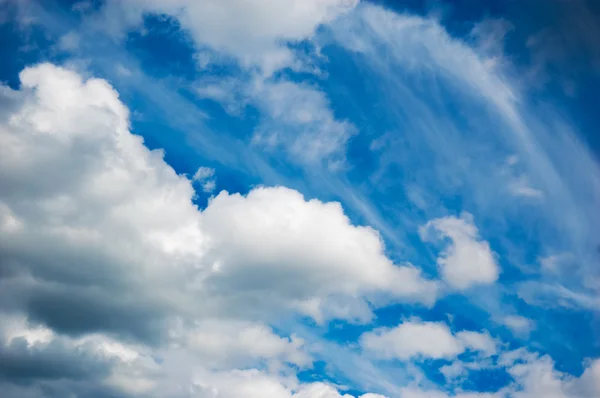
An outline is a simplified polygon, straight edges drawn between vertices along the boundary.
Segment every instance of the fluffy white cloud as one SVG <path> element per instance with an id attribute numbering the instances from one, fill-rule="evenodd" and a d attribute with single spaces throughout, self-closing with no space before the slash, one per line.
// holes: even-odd
<path id="1" fill-rule="evenodd" d="M 496 394 L 488 393 L 469 392 L 463 393 L 459 393 L 450 395 L 444 392 L 436 390 L 429 389 L 425 390 L 417 387 L 408 387 L 402 389 L 400 394 L 400 398 L 466 398 L 494 398 L 498 396 Z"/>
<path id="2" fill-rule="evenodd" d="M 25 356 L 31 359 L 31 378 L 48 371 L 42 366 L 54 355 L 82 366 L 52 382 L 52 395 L 63 396 L 67 392 L 96 386 L 141 395 L 151 391 L 164 396 L 208 375 L 213 386 L 201 391 L 223 390 L 220 396 L 239 396 L 239 390 L 284 397 L 308 391 L 303 383 L 292 386 L 271 383 L 272 378 L 281 376 L 260 370 L 229 371 L 229 367 L 257 367 L 308 366 L 311 361 L 298 338 L 279 336 L 262 322 L 301 312 L 323 322 L 332 318 L 366 321 L 372 316 L 371 307 L 398 300 L 431 304 L 435 299 L 438 284 L 422 278 L 417 267 L 394 264 L 385 256 L 383 242 L 375 229 L 352 225 L 339 203 L 325 203 L 285 188 L 256 188 L 246 196 L 220 192 L 202 212 L 193 203 L 193 183 L 165 163 L 161 151 L 148 151 L 141 138 L 129 132 L 128 111 L 114 90 L 102 79 L 83 79 L 75 73 L 46 63 L 21 72 L 21 90 L 13 91 L 3 85 L 0 133 L 0 312 L 21 313 L 31 327 L 15 324 L 7 329 L 12 337 L 4 342 L 2 372 L 13 372 L 11 362 Z M 258 374 L 247 387 L 219 385 L 218 373 L 232 373 L 238 378 Z M 110 354 L 100 363 L 92 354 L 79 357 L 83 346 Z M 150 342 L 163 361 L 158 365 L 150 355 Z M 335 389 L 323 388 L 322 396 L 333 396 Z M 142 349 L 123 341 L 137 341 Z M 95 381 L 87 386 L 84 378 Z"/>
<path id="3" fill-rule="evenodd" d="M 450 239 L 451 242 L 438 258 L 438 263 L 442 276 L 447 283 L 454 288 L 461 290 L 467 289 L 473 285 L 494 283 L 498 278 L 499 270 L 495 256 L 487 242 L 480 239 L 477 228 L 473 222 L 473 217 L 467 213 L 463 213 L 460 218 L 450 216 L 429 221 L 420 231 L 423 240 L 430 240 L 429 232 L 433 230 L 438 233 L 440 237 Z"/>
<path id="4" fill-rule="evenodd" d="M 407 360 L 413 358 L 432 358 L 436 359 L 447 358 L 453 358 L 467 350 L 478 351 L 485 355 L 492 355 L 496 353 L 496 343 L 488 334 L 469 331 L 463 331 L 453 334 L 447 325 L 442 323 L 415 321 L 406 321 L 393 328 L 382 328 L 363 334 L 360 339 L 361 345 L 364 349 L 383 359 L 396 359 Z"/>
<path id="5" fill-rule="evenodd" d="M 191 327 L 178 327 L 171 330 L 171 337 L 182 349 L 192 351 L 206 367 L 217 369 L 240 368 L 254 366 L 260 361 L 265 361 L 274 366 L 284 362 L 302 367 L 310 366 L 312 359 L 303 349 L 303 340 L 294 336 L 287 338 L 276 335 L 268 326 L 259 323 L 236 320 L 212 319 L 203 319 Z"/>
<path id="6" fill-rule="evenodd" d="M 583 374 L 579 377 L 574 377 L 559 371 L 555 369 L 553 360 L 547 356 L 540 356 L 522 350 L 518 350 L 505 354 L 506 359 L 509 363 L 508 371 L 514 380 L 514 384 L 507 386 L 504 391 L 510 398 L 528 398 L 541 397 L 564 398 L 594 398 L 600 395 L 600 360 L 590 361 L 585 368 Z"/>
<path id="7" fill-rule="evenodd" d="M 354 8 L 359 0 L 266 0 L 256 1 L 234 0 L 219 1 L 203 0 L 199 1 L 187 0 L 135 0 L 126 2 L 110 1 L 105 10 L 108 25 L 116 29 L 119 21 L 131 25 L 139 24 L 143 15 L 148 13 L 165 14 L 177 19 L 183 28 L 189 32 L 199 48 L 205 47 L 235 58 L 245 67 L 258 66 L 266 75 L 286 66 L 296 66 L 297 59 L 287 45 L 311 38 L 319 25 L 330 22 L 339 15 Z"/>
<path id="8" fill-rule="evenodd" d="M 236 398 L 240 397 L 255 398 L 356 398 L 351 395 L 341 393 L 333 386 L 320 382 L 298 385 L 296 380 L 292 380 L 273 376 L 254 369 L 242 371 L 238 370 L 227 372 L 216 372 L 198 376 L 194 384 L 194 395 L 203 398 Z M 380 395 L 372 394 L 366 394 L 357 398 L 387 398 Z"/>
<path id="9" fill-rule="evenodd" d="M 385 256 L 383 242 L 376 231 L 368 227 L 353 226 L 339 204 L 304 199 L 298 192 L 284 188 L 257 188 L 245 196 L 221 192 L 202 213 L 192 204 L 193 188 L 187 177 L 177 175 L 163 160 L 161 151 L 150 151 L 143 146 L 142 139 L 128 132 L 127 110 L 107 83 L 96 79 L 83 81 L 74 73 L 49 65 L 24 70 L 22 75 L 24 103 L 4 124 L 0 133 L 2 179 L 3 249 L 9 254 L 3 264 L 20 262 L 31 273 L 44 279 L 54 279 L 75 289 L 81 284 L 92 284 L 105 293 L 103 284 L 116 283 L 142 289 L 142 281 L 180 292 L 162 305 L 177 306 L 186 305 L 184 293 L 203 297 L 207 311 L 213 305 L 260 312 L 263 306 L 293 307 L 320 320 L 331 318 L 368 319 L 370 311 L 365 300 L 377 296 L 429 303 L 435 301 L 436 284 L 422 279 L 419 270 L 411 266 L 396 266 Z M 138 304 L 142 297 L 131 297 L 127 300 Z M 61 261 L 54 261 L 53 256 L 61 256 Z"/>
<path id="10" fill-rule="evenodd" d="M 369 227 L 353 227 L 338 203 L 323 203 L 315 199 L 307 201 L 297 191 L 281 188 L 256 188 L 246 196 L 222 192 L 213 199 L 203 214 L 203 228 L 210 233 L 210 247 L 205 257 L 212 265 L 214 271 L 207 278 L 206 289 L 218 289 L 215 293 L 226 292 L 240 296 L 247 292 L 246 301 L 259 304 L 263 301 L 287 303 L 319 321 L 330 318 L 365 320 L 370 318 L 370 311 L 362 297 L 375 300 L 383 298 L 433 303 L 437 287 L 435 283 L 422 279 L 419 270 L 411 266 L 395 266 L 384 254 L 382 241 L 378 233 Z M 260 308 L 269 303 L 261 303 Z"/>

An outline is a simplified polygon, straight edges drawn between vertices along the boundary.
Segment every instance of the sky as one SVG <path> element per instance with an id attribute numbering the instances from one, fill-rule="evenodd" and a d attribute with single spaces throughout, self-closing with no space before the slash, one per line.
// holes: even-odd
<path id="1" fill-rule="evenodd" d="M 0 0 L 0 390 L 5 398 L 70 397 L 267 398 L 600 398 L 600 118 L 597 95 L 600 90 L 600 7 L 596 1 L 354 0 Z"/>

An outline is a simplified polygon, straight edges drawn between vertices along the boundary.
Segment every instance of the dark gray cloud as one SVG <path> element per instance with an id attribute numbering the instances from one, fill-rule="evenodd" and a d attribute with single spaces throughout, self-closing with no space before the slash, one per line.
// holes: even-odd
<path id="1" fill-rule="evenodd" d="M 100 380 L 108 375 L 111 367 L 111 361 L 105 359 L 91 351 L 85 350 L 75 350 L 69 345 L 58 339 L 52 341 L 47 344 L 30 346 L 24 337 L 19 337 L 11 340 L 9 344 L 0 345 L 0 377 L 17 382 L 19 384 L 29 384 L 37 380 L 55 380 L 64 378 L 74 380 Z"/>

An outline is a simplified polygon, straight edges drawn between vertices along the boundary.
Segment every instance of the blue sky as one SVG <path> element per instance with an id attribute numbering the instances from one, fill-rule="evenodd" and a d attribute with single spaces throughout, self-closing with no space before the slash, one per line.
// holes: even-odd
<path id="1" fill-rule="evenodd" d="M 290 397 L 510 398 L 592 398 L 600 396 L 599 296 L 600 260 L 600 138 L 596 96 L 600 86 L 600 9 L 593 1 L 504 1 L 230 0 L 34 1 L 0 0 L 0 104 L 0 254 L 0 358 L 0 387 L 11 397 Z"/>

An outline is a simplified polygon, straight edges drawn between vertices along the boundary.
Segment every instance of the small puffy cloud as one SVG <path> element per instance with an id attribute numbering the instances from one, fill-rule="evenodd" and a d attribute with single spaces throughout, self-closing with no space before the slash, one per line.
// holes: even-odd
<path id="1" fill-rule="evenodd" d="M 451 364 L 445 365 L 440 368 L 440 372 L 443 374 L 446 381 L 451 382 L 464 376 L 468 372 L 463 362 L 457 360 L 452 362 Z"/>
<path id="2" fill-rule="evenodd" d="M 420 229 L 422 239 L 427 241 L 437 237 L 451 240 L 448 245 L 438 258 L 437 262 L 443 279 L 452 287 L 459 290 L 465 290 L 474 285 L 489 284 L 493 283 L 498 279 L 499 271 L 495 253 L 490 249 L 489 243 L 480 239 L 478 230 L 473 221 L 473 217 L 467 213 L 463 213 L 460 218 L 451 216 L 440 218 L 430 221 Z M 436 233 L 431 236 L 431 232 Z"/>
<path id="3" fill-rule="evenodd" d="M 525 317 L 517 315 L 510 315 L 502 318 L 500 322 L 507 327 L 517 336 L 523 337 L 527 337 L 535 328 L 535 322 Z"/>
<path id="4" fill-rule="evenodd" d="M 203 181 L 208 179 L 214 176 L 215 172 L 215 170 L 211 168 L 205 167 L 199 167 L 198 169 L 193 176 L 192 180 L 195 181 Z"/>
<path id="5" fill-rule="evenodd" d="M 211 193 L 215 190 L 216 186 L 216 181 L 214 180 L 209 180 L 202 183 L 202 188 L 205 193 Z"/>
<path id="6" fill-rule="evenodd" d="M 496 353 L 496 343 L 488 334 L 469 331 L 463 331 L 453 334 L 447 325 L 443 323 L 415 321 L 407 321 L 393 328 L 382 328 L 363 334 L 360 339 L 362 348 L 380 358 L 385 359 L 395 359 L 408 360 L 412 358 L 421 358 L 446 359 L 453 358 L 468 350 L 480 352 L 484 355 L 492 355 Z"/>
<path id="7" fill-rule="evenodd" d="M 216 187 L 216 180 L 213 178 L 215 174 L 215 170 L 211 168 L 205 167 L 199 167 L 193 176 L 192 179 L 193 182 L 199 183 L 205 193 L 209 193 L 213 192 Z"/>

